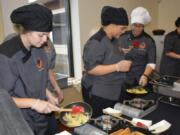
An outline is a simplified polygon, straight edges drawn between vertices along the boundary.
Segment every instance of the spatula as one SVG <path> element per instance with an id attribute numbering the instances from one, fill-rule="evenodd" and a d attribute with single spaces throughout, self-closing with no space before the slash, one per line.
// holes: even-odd
<path id="1" fill-rule="evenodd" d="M 72 108 L 57 108 L 59 109 L 55 111 L 60 112 L 66 112 L 79 113 L 83 113 L 84 112 L 84 108 L 81 106 L 72 106 Z"/>

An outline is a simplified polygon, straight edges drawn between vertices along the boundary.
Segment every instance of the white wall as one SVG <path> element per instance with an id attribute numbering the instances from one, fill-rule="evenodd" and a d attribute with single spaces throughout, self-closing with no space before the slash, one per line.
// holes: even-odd
<path id="1" fill-rule="evenodd" d="M 148 9 L 151 15 L 153 20 L 151 24 L 148 27 L 147 25 L 146 31 L 151 33 L 152 30 L 157 27 L 158 23 L 157 21 L 158 19 L 158 0 L 154 0 L 154 2 L 145 0 L 79 0 L 80 25 L 81 49 L 82 50 L 85 43 L 92 33 L 97 30 L 100 26 L 100 16 L 102 7 L 106 5 L 109 5 L 117 7 L 124 7 L 127 11 L 127 12 L 129 16 L 132 10 L 133 9 L 139 6 L 142 6 Z"/>
<path id="2" fill-rule="evenodd" d="M 1 32 L 0 37 L 0 43 L 1 43 L 4 37 L 4 30 L 3 23 L 2 19 L 3 21 L 2 12 L 2 7 L 1 9 L 2 6 L 0 2 L 0 22 L 1 20 L 0 25 L 0 34 Z"/>
<path id="3" fill-rule="evenodd" d="M 10 20 L 10 15 L 12 11 L 16 8 L 26 4 L 28 3 L 28 0 L 0 0 L 2 8 L 3 26 L 4 24 L 4 36 L 6 36 L 11 33 L 14 32 L 11 21 Z"/>
<path id="4" fill-rule="evenodd" d="M 161 28 L 166 30 L 166 34 L 167 33 L 175 29 L 175 27 L 174 23 L 178 16 L 179 18 L 180 16 L 180 0 L 160 0 L 159 7 L 159 11 L 158 9 L 159 14 L 158 19 L 158 28 Z"/>
<path id="5" fill-rule="evenodd" d="M 76 79 L 81 79 L 82 75 L 82 67 L 81 52 L 80 54 L 81 50 L 80 35 L 80 29 L 79 18 L 80 20 L 79 15 L 79 1 L 77 0 L 72 0 L 71 2 L 70 0 L 71 12 L 71 18 L 72 22 L 71 20 L 72 32 L 72 37 L 73 51 L 74 59 L 73 57 L 74 62 L 74 66 L 75 76 Z"/>
<path id="6" fill-rule="evenodd" d="M 150 13 L 152 17 L 152 21 L 150 25 L 146 26 L 145 30 L 150 34 L 152 33 L 152 30 L 157 28 L 158 26 L 158 0 L 153 0 L 153 2 L 150 0 L 79 0 L 79 9 L 80 27 L 80 34 L 81 52 L 80 52 L 82 56 L 84 45 L 88 39 L 92 34 L 93 33 L 97 31 L 101 25 L 100 18 L 101 10 L 103 6 L 108 5 L 114 6 L 117 7 L 124 7 L 127 11 L 129 17 L 131 12 L 135 7 L 142 6 L 146 8 L 147 8 Z"/>

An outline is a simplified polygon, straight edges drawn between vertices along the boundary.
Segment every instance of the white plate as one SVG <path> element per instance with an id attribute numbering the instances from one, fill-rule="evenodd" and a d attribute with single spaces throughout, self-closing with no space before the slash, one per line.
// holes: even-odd
<path id="1" fill-rule="evenodd" d="M 171 127 L 171 125 L 168 121 L 164 120 L 163 120 L 155 124 L 153 124 L 153 125 L 149 127 L 149 129 L 151 132 L 151 133 L 155 134 L 159 134 L 166 131 L 167 130 Z"/>
<path id="2" fill-rule="evenodd" d="M 73 135 L 67 131 L 64 131 L 56 134 L 54 135 Z"/>

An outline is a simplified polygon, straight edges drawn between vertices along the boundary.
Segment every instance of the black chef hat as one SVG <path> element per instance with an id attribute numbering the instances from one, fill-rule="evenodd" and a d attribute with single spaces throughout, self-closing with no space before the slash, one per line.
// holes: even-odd
<path id="1" fill-rule="evenodd" d="M 175 22 L 175 26 L 178 27 L 180 26 L 180 17 L 178 17 Z"/>
<path id="2" fill-rule="evenodd" d="M 50 32 L 52 29 L 52 14 L 51 10 L 50 10 L 44 6 L 37 4 L 29 4 L 31 5 L 26 5 L 18 8 L 14 10 L 11 14 L 11 20 L 14 24 L 18 24 L 22 25 L 25 29 L 25 30 L 29 30 L 43 32 Z"/>
<path id="3" fill-rule="evenodd" d="M 102 8 L 101 15 L 101 24 L 104 26 L 111 24 L 124 25 L 128 25 L 128 17 L 125 9 L 121 8 L 117 8 L 109 6 L 105 6 Z"/>

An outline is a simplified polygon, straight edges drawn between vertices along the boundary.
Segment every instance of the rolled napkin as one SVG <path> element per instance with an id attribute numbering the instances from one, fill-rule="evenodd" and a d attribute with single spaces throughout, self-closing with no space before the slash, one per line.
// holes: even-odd
<path id="1" fill-rule="evenodd" d="M 149 128 L 152 124 L 152 120 L 146 120 L 137 118 L 133 118 L 132 120 L 132 124 L 135 126 L 143 128 Z"/>
<path id="2" fill-rule="evenodd" d="M 120 116 L 121 115 L 121 111 L 119 110 L 114 109 L 110 107 L 103 109 L 103 113 L 108 114 L 115 116 Z"/>

